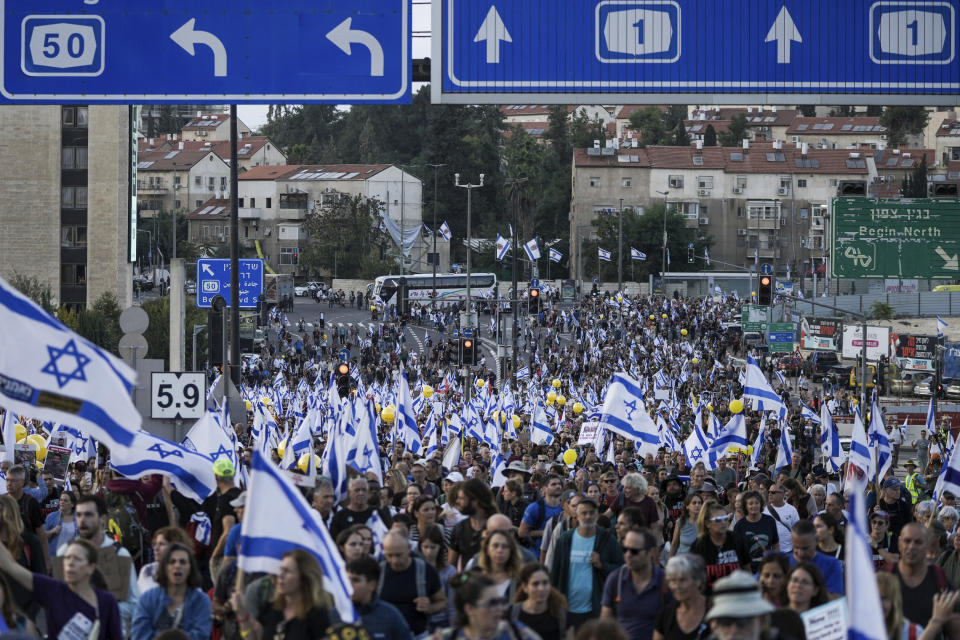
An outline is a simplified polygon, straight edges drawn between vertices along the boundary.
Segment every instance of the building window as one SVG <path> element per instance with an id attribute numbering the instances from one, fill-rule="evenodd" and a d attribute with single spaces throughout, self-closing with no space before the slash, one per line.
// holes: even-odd
<path id="1" fill-rule="evenodd" d="M 181 207 L 181 201 L 179 200 L 175 200 L 174 203 L 174 208 L 175 210 L 179 210 Z"/>
<path id="2" fill-rule="evenodd" d="M 255 199 L 256 198 L 252 197 L 250 199 L 250 208 L 254 208 L 256 207 L 255 203 Z"/>
<path id="3" fill-rule="evenodd" d="M 713 176 L 698 176 L 698 189 L 713 189 Z"/>
<path id="4" fill-rule="evenodd" d="M 68 286 L 78 286 L 86 284 L 86 264 L 61 264 L 61 284 Z"/>
<path id="5" fill-rule="evenodd" d="M 439 253 L 427 253 L 427 264 L 430 265 L 435 265 L 433 264 L 439 265 Z"/>
<path id="6" fill-rule="evenodd" d="M 202 180 L 201 176 L 198 175 L 194 177 L 194 180 L 195 186 L 201 186 L 202 184 Z"/>
<path id="7" fill-rule="evenodd" d="M 215 177 L 213 176 L 209 176 L 208 179 L 208 184 L 211 188 L 215 186 Z"/>
<path id="8" fill-rule="evenodd" d="M 87 147 L 64 147 L 62 150 L 62 169 L 87 169 Z"/>
<path id="9" fill-rule="evenodd" d="M 238 208 L 244 208 L 244 198 L 240 197 L 239 199 L 238 197 Z"/>
<path id="10" fill-rule="evenodd" d="M 698 202 L 668 202 L 667 204 L 668 208 L 675 211 L 687 219 L 695 219 L 699 218 L 700 206 Z"/>
<path id="11" fill-rule="evenodd" d="M 76 117 L 75 107 L 64 107 L 62 110 L 62 124 L 67 127 L 72 127 L 75 125 Z"/>
<path id="12" fill-rule="evenodd" d="M 805 179 L 798 179 L 797 182 L 797 187 L 800 188 L 806 188 L 807 186 L 807 180 Z"/>
<path id="13" fill-rule="evenodd" d="M 201 236 L 204 241 L 209 240 L 210 233 L 210 229 L 208 225 L 203 225 L 201 228 Z"/>
<path id="14" fill-rule="evenodd" d="M 589 178 L 589 186 L 592 187 L 599 187 L 600 185 L 600 177 L 595 176 Z"/>
<path id="15" fill-rule="evenodd" d="M 64 208 L 73 208 L 75 205 L 75 187 L 62 187 L 61 192 L 61 206 Z"/>
<path id="16" fill-rule="evenodd" d="M 266 203 L 265 208 L 270 209 L 272 206 L 272 198 L 268 197 L 267 199 L 266 197 Z"/>
<path id="17" fill-rule="evenodd" d="M 792 180 L 790 176 L 780 176 L 779 181 L 780 189 L 784 191 L 790 191 L 792 184 Z"/>
<path id="18" fill-rule="evenodd" d="M 623 188 L 632 188 L 632 178 L 630 177 L 622 177 L 621 182 L 622 189 Z"/>
<path id="19" fill-rule="evenodd" d="M 61 227 L 61 246 L 65 248 L 79 248 L 87 246 L 87 227 L 84 225 L 66 225 Z"/>
<path id="20" fill-rule="evenodd" d="M 195 208 L 199 208 L 200 207 L 203 205 L 203 200 L 199 199 L 195 200 Z"/>
<path id="21" fill-rule="evenodd" d="M 86 128 L 88 125 L 88 107 L 76 107 L 76 126 L 82 128 Z"/>
<path id="22" fill-rule="evenodd" d="M 175 188 L 180 186 L 181 182 L 181 176 L 177 175 L 175 175 L 173 181 Z"/>
<path id="23" fill-rule="evenodd" d="M 779 216 L 779 206 L 774 202 L 770 201 L 768 202 L 749 202 L 747 210 L 749 220 L 776 220 Z"/>
<path id="24" fill-rule="evenodd" d="M 280 252 L 280 259 L 279 263 L 282 265 L 290 265 L 294 266 L 298 264 L 299 250 L 298 248 L 281 247 Z"/>
<path id="25" fill-rule="evenodd" d="M 671 175 L 668 179 L 669 188 L 677 188 L 682 189 L 684 186 L 684 179 L 682 175 Z"/>
<path id="26" fill-rule="evenodd" d="M 75 192 L 75 208 L 87 209 L 87 187 L 76 187 Z"/>
<path id="27" fill-rule="evenodd" d="M 221 176 L 220 179 L 220 188 L 222 189 L 226 189 L 227 185 L 227 179 L 225 176 Z"/>

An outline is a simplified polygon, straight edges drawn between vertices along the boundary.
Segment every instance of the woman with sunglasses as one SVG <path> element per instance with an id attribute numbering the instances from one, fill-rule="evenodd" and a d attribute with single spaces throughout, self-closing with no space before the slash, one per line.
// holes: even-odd
<path id="1" fill-rule="evenodd" d="M 470 572 L 456 574 L 451 580 L 455 593 L 456 618 L 453 626 L 438 632 L 432 636 L 432 640 L 537 640 L 538 636 L 521 622 L 516 622 L 503 618 L 509 600 L 501 595 L 498 587 L 490 578 L 482 574 Z"/>
<path id="2" fill-rule="evenodd" d="M 714 501 L 708 501 L 701 509 L 698 521 L 699 538 L 691 545 L 690 552 L 704 558 L 706 565 L 707 584 L 712 587 L 717 580 L 739 569 L 749 571 L 751 560 L 749 550 L 744 538 L 735 532 L 729 530 L 730 515 L 723 506 Z"/>
<path id="3" fill-rule="evenodd" d="M 329 612 L 330 599 L 323 587 L 323 573 L 316 559 L 308 552 L 302 549 L 295 549 L 284 554 L 276 577 L 275 592 L 271 607 L 265 608 L 255 620 L 247 609 L 242 592 L 235 589 L 230 601 L 236 614 L 243 640 L 318 640 L 325 637 L 325 632 L 331 623 Z"/>
<path id="4" fill-rule="evenodd" d="M 185 632 L 191 640 L 207 640 L 211 632 L 211 603 L 205 592 L 201 589 L 203 582 L 199 567 L 191 549 L 177 542 L 167 546 L 159 562 L 159 570 L 156 576 L 158 586 L 142 594 L 138 601 L 132 624 L 131 640 L 152 640 L 158 633 L 170 629 L 179 629 Z"/>

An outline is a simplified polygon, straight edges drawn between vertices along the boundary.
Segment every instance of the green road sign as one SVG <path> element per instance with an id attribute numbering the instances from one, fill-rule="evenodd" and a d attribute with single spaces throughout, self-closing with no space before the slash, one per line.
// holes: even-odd
<path id="1" fill-rule="evenodd" d="M 785 323 L 769 323 L 767 331 L 767 341 L 770 353 L 792 353 L 794 348 L 795 324 L 790 321 Z"/>
<path id="2" fill-rule="evenodd" d="M 831 272 L 834 278 L 927 278 L 960 279 L 960 199 L 913 199 L 897 200 L 866 198 L 836 198 L 833 203 L 831 255 Z"/>
<path id="3" fill-rule="evenodd" d="M 749 304 L 743 304 L 741 311 L 741 325 L 744 332 L 760 332 L 765 333 L 767 329 L 767 325 L 769 314 L 769 307 Z"/>

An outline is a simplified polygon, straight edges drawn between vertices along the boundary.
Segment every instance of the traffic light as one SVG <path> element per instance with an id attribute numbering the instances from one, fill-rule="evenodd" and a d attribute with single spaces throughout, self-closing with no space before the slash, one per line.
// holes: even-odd
<path id="1" fill-rule="evenodd" d="M 349 365 L 345 363 L 340 363 L 337 368 L 337 378 L 336 382 L 339 396 L 343 398 L 347 397 L 350 392 L 350 384 Z"/>
<path id="2" fill-rule="evenodd" d="M 465 366 L 474 365 L 476 364 L 476 346 L 473 338 L 460 338 L 460 364 Z"/>
<path id="3" fill-rule="evenodd" d="M 531 287 L 528 291 L 528 315 L 539 315 L 541 307 L 540 300 L 540 289 Z"/>
<path id="4" fill-rule="evenodd" d="M 758 292 L 758 304 L 762 306 L 770 306 L 772 299 L 773 281 L 771 276 L 764 275 L 760 277 Z"/>
<path id="5" fill-rule="evenodd" d="M 688 244 L 688 252 L 687 259 L 688 263 L 692 264 L 695 260 L 694 255 L 694 246 L 691 242 L 691 244 Z"/>

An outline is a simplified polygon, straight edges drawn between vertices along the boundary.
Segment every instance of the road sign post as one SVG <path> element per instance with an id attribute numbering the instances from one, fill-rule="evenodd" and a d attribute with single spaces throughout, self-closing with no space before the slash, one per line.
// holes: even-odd
<path id="1" fill-rule="evenodd" d="M 960 279 L 960 218 L 956 215 L 960 207 L 960 199 L 927 199 L 893 200 L 866 198 L 837 198 L 833 204 L 832 236 L 830 264 L 833 278 L 923 278 Z"/>
<path id="2" fill-rule="evenodd" d="M 229 307 L 231 298 L 229 294 L 231 279 L 230 259 L 199 258 L 197 262 L 197 285 L 196 304 L 198 308 L 211 308 L 213 299 L 221 294 Z M 264 264 L 262 259 L 240 259 L 238 276 L 239 288 L 239 309 L 256 309 L 259 297 L 264 292 Z"/>
<path id="3" fill-rule="evenodd" d="M 213 2 L 206 5 L 188 0 L 168 0 L 161 4 L 142 2 L 112 3 L 76 3 L 76 9 L 53 10 L 51 5 L 40 6 L 31 0 L 0 0 L 0 102 L 27 103 L 293 103 L 325 102 L 340 103 L 399 103 L 411 101 L 411 0 L 353 0 L 348 3 L 326 3 L 321 10 L 313 1 L 295 0 Z"/>
<path id="4" fill-rule="evenodd" d="M 957 61 L 958 0 L 850 0 L 843 2 L 785 2 L 781 0 L 554 0 L 521 0 L 491 4 L 489 0 L 436 0 L 433 4 L 432 90 L 434 102 L 469 103 L 654 104 L 675 103 L 757 104 L 758 98 L 781 103 L 882 104 L 913 103 L 956 105 L 960 94 L 960 65 Z"/>
<path id="5" fill-rule="evenodd" d="M 794 350 L 795 326 L 791 321 L 786 323 L 769 323 L 767 331 L 767 341 L 770 353 L 792 353 Z"/>
<path id="6" fill-rule="evenodd" d="M 741 314 L 741 325 L 744 332 L 755 332 L 766 333 L 769 319 L 769 307 L 749 304 L 743 304 Z"/>

